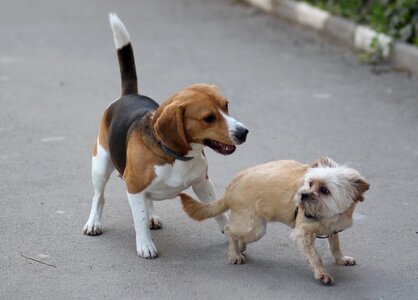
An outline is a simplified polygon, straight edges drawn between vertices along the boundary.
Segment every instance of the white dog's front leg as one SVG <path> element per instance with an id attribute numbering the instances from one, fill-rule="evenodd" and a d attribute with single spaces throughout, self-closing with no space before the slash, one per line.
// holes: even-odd
<path id="1" fill-rule="evenodd" d="M 216 198 L 213 185 L 210 179 L 209 178 L 205 178 L 205 179 L 194 185 L 193 184 L 193 189 L 198 198 L 203 202 L 210 202 L 216 200 Z M 224 213 L 221 215 L 215 218 L 216 221 L 222 233 L 224 233 L 224 228 L 227 223 L 227 219 Z"/>
<path id="2" fill-rule="evenodd" d="M 150 230 L 149 225 L 149 216 L 147 204 L 147 200 L 144 193 L 133 194 L 127 193 L 133 216 L 136 235 L 136 246 L 138 255 L 144 258 L 150 259 L 155 258 L 158 256 L 157 250 L 152 239 Z"/>

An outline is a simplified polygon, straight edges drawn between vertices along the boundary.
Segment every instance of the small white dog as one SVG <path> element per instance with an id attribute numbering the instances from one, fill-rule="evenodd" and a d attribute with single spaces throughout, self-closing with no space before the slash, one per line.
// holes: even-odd
<path id="1" fill-rule="evenodd" d="M 241 172 L 236 176 L 226 190 L 224 197 L 214 202 L 208 203 L 199 203 L 186 194 L 180 194 L 184 210 L 192 219 L 199 220 L 215 217 L 230 209 L 230 223 L 225 226 L 225 232 L 229 237 L 229 254 L 230 262 L 234 264 L 245 264 L 244 252 L 247 244 L 259 240 L 266 232 L 266 223 L 275 221 L 284 223 L 294 228 L 291 234 L 292 239 L 306 257 L 313 268 L 315 278 L 325 284 L 332 284 L 333 280 L 326 271 L 319 255 L 314 247 L 316 237 L 323 237 L 328 238 L 330 249 L 336 264 L 343 265 L 355 265 L 356 261 L 352 257 L 344 256 L 340 248 L 338 233 L 352 225 L 352 215 L 357 202 L 364 200 L 363 195 L 369 188 L 369 183 L 354 169 L 339 165 L 326 156 L 309 166 L 295 161 L 277 161 L 259 165 Z"/>

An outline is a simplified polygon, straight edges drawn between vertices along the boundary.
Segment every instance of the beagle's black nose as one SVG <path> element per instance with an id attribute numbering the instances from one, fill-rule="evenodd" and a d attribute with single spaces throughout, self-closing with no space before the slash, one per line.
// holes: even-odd
<path id="1" fill-rule="evenodd" d="M 246 140 L 247 135 L 249 132 L 249 130 L 244 127 L 239 127 L 241 128 L 238 128 L 235 134 L 234 133 L 236 139 L 241 143 L 244 143 Z"/>

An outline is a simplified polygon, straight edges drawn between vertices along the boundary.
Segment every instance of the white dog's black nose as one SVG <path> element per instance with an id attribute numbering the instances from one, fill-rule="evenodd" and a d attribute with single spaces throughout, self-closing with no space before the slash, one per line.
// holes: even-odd
<path id="1" fill-rule="evenodd" d="M 304 201 L 308 199 L 309 198 L 309 194 L 307 193 L 301 193 L 301 200 Z"/>

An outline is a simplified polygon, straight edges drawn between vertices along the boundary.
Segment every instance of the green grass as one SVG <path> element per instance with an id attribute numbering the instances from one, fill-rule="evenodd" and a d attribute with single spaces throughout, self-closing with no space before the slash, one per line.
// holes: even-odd
<path id="1" fill-rule="evenodd" d="M 369 0 L 304 0 L 306 2 L 337 15 L 347 18 L 360 23 L 369 25 L 378 32 L 387 34 L 398 40 L 418 46 L 418 0 L 377 0 L 373 1 Z"/>

